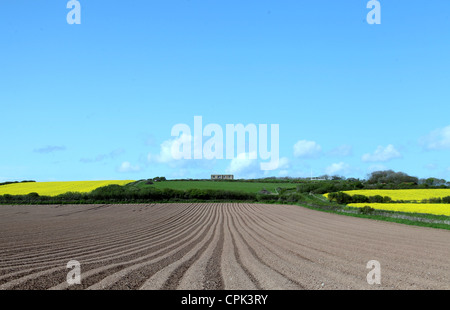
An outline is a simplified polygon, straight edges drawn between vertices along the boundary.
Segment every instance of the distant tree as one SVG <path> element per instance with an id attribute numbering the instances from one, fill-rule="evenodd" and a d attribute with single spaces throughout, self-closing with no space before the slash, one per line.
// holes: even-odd
<path id="1" fill-rule="evenodd" d="M 342 192 L 333 192 L 328 195 L 328 199 L 331 201 L 335 201 L 340 204 L 345 204 L 352 203 L 352 196 Z"/>
<path id="2" fill-rule="evenodd" d="M 367 182 L 369 184 L 391 184 L 410 183 L 413 185 L 419 183 L 419 179 L 417 177 L 409 176 L 408 174 L 401 172 L 395 172 L 392 170 L 387 170 L 383 171 L 376 171 L 371 173 Z"/>
<path id="3" fill-rule="evenodd" d="M 439 186 L 441 184 L 441 180 L 438 179 L 433 177 L 429 177 L 431 178 L 423 179 L 423 184 L 425 184 L 429 186 Z M 445 181 L 444 182 L 445 184 Z"/>
<path id="4" fill-rule="evenodd" d="M 357 181 L 353 183 L 354 188 L 356 189 L 360 189 L 364 188 L 364 185 L 361 181 L 357 180 Z"/>
<path id="5" fill-rule="evenodd" d="M 164 177 L 157 177 L 153 178 L 154 183 L 155 182 L 159 182 L 166 181 L 166 178 Z"/>
<path id="6" fill-rule="evenodd" d="M 371 203 L 383 203 L 384 201 L 384 200 L 383 196 L 379 195 L 374 195 L 376 196 L 370 196 L 369 199 Z"/>
<path id="7" fill-rule="evenodd" d="M 364 195 L 353 195 L 352 198 L 352 202 L 355 203 L 366 203 L 370 202 L 369 197 L 368 197 Z"/>

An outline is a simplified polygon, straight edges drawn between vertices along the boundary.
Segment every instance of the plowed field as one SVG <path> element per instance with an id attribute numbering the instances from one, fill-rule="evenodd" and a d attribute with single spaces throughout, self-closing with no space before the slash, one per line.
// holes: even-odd
<path id="1" fill-rule="evenodd" d="M 383 222 L 324 213 L 290 205 L 181 203 L 176 204 L 122 205 L 6 206 L 0 206 L 0 289 L 168 289 L 242 289 L 246 290 L 279 289 L 450 289 L 450 231 Z M 81 284 L 69 286 L 65 279 L 70 270 L 65 267 L 71 259 L 81 263 Z M 368 285 L 366 278 L 369 271 L 366 266 L 370 260 L 378 260 L 381 266 L 381 285 Z"/>

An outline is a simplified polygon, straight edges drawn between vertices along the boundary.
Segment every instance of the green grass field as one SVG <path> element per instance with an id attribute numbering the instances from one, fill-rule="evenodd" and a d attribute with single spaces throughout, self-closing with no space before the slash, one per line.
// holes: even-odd
<path id="1" fill-rule="evenodd" d="M 146 185 L 145 182 L 138 182 L 132 186 L 145 187 L 152 187 L 160 189 L 166 189 L 166 188 L 179 190 L 198 189 L 205 190 L 209 189 L 214 190 L 237 191 L 249 193 L 257 193 L 262 190 L 265 189 L 273 193 L 276 193 L 276 188 L 296 189 L 296 184 L 282 183 L 264 183 L 242 182 L 237 181 L 235 182 L 211 181 L 166 181 L 162 182 L 156 182 L 151 185 Z"/>

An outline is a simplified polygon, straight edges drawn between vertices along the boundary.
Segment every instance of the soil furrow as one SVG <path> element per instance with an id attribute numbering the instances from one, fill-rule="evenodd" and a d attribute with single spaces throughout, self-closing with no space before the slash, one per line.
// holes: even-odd
<path id="1" fill-rule="evenodd" d="M 27 290 L 50 289 L 58 290 L 101 289 L 157 289 L 232 290 L 295 289 L 450 289 L 450 231 L 433 229 L 344 216 L 320 212 L 293 205 L 230 203 L 167 203 L 163 204 L 113 205 L 0 206 L 0 290 L 22 289 Z M 81 262 L 81 285 L 70 285 L 65 281 L 69 270 L 65 266 L 70 259 Z M 370 270 L 366 266 L 371 259 L 381 262 L 382 285 L 368 285 L 366 277 Z"/>

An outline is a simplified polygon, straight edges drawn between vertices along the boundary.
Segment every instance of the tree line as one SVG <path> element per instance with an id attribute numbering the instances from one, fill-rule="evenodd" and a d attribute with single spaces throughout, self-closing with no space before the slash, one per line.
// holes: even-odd
<path id="1" fill-rule="evenodd" d="M 335 176 L 321 181 L 314 181 L 303 179 L 277 178 L 277 183 L 287 182 L 292 183 L 297 183 L 294 189 L 279 189 L 277 195 L 266 191 L 258 193 L 248 193 L 235 191 L 196 189 L 183 190 L 165 189 L 159 189 L 152 186 L 133 186 L 133 183 L 124 186 L 116 185 L 111 185 L 99 188 L 89 193 L 77 193 L 71 192 L 52 197 L 48 196 L 41 196 L 36 193 L 25 195 L 0 195 L 0 204 L 53 204 L 76 203 L 84 204 L 99 203 L 136 203 L 190 201 L 246 201 L 279 202 L 307 202 L 311 194 L 321 194 L 330 193 L 329 199 L 340 204 L 357 203 L 384 203 L 393 202 L 391 198 L 378 196 L 368 197 L 357 195 L 351 196 L 341 192 L 362 189 L 406 189 L 429 188 L 448 188 L 450 184 L 444 180 L 435 178 L 421 179 L 410 176 L 405 173 L 387 170 L 385 171 L 377 171 L 370 174 L 367 180 L 339 177 Z M 170 182 L 164 177 L 157 177 L 145 180 L 147 185 L 157 182 Z M 449 197 L 443 198 L 433 198 L 426 202 L 437 203 L 448 203 Z M 274 178 L 266 178 L 264 181 L 273 183 Z M 260 179 L 248 180 L 248 182 L 260 182 Z M 238 179 L 230 182 L 239 182 Z"/>
<path id="2" fill-rule="evenodd" d="M 151 187 L 138 188 L 134 187 L 115 185 L 110 185 L 98 188 L 89 193 L 69 192 L 55 196 L 42 196 L 36 193 L 32 193 L 25 195 L 4 195 L 0 196 L 0 204 L 93 204 L 126 203 L 170 202 L 185 201 L 255 201 L 257 198 L 257 194 L 241 192 L 235 192 L 219 190 L 209 190 L 191 189 L 187 190 L 159 189 Z"/>
<path id="3" fill-rule="evenodd" d="M 22 181 L 9 181 L 0 183 L 0 186 L 5 185 L 20 183 L 28 183 L 37 182 L 33 180 L 24 180 Z"/>

